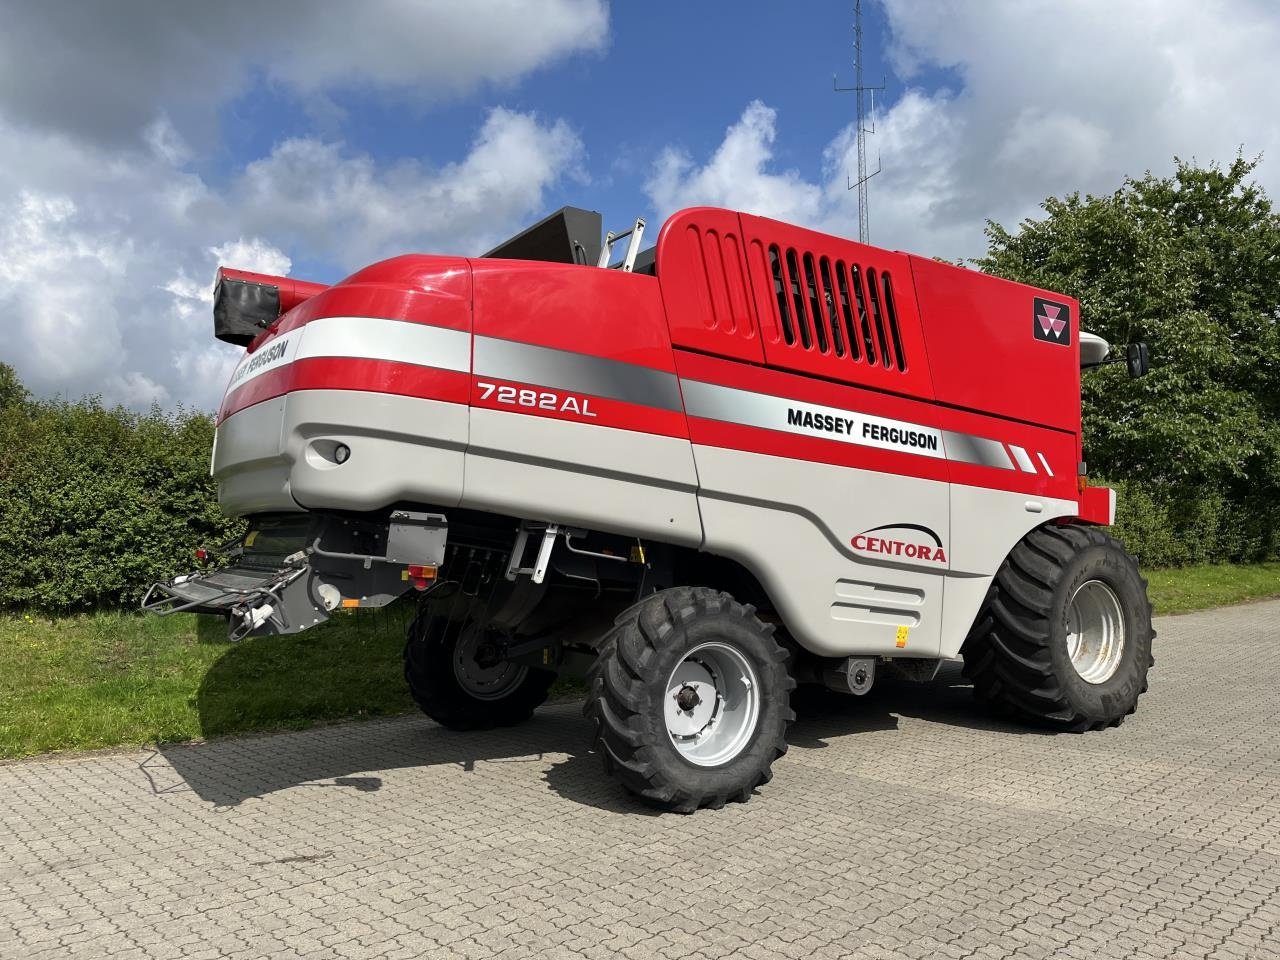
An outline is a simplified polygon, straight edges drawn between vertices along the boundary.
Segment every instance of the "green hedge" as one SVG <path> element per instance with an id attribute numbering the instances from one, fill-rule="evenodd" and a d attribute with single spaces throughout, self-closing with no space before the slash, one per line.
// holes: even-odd
<path id="1" fill-rule="evenodd" d="M 1111 532 L 1124 543 L 1144 567 L 1174 567 L 1222 562 L 1262 562 L 1280 557 L 1277 533 L 1280 529 L 1280 505 L 1244 492 L 1221 488 L 1180 486 L 1155 482 L 1111 481 L 1104 483 L 1118 490 L 1117 521 Z"/>
<path id="2" fill-rule="evenodd" d="M 220 542 L 234 535 L 238 525 L 221 515 L 208 469 L 213 427 L 208 415 L 188 411 L 137 413 L 120 408 L 107 408 L 94 398 L 77 401 L 30 401 L 10 371 L 0 364 L 0 608 L 34 608 L 57 611 L 135 604 L 148 583 L 193 566 L 192 549 L 199 544 Z"/>

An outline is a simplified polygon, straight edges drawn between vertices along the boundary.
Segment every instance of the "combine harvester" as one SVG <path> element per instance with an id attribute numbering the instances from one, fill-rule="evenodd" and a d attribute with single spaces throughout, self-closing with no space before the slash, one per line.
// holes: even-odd
<path id="1" fill-rule="evenodd" d="M 600 215 L 567 207 L 480 258 L 408 254 L 373 265 L 332 286 L 220 269 L 215 300 L 215 335 L 245 348 L 219 412 L 212 466 L 223 510 L 250 525 L 223 565 L 153 586 L 143 607 L 156 612 L 191 610 L 226 615 L 233 637 L 300 632 L 343 610 L 381 607 L 408 593 L 418 598 L 403 661 L 413 698 L 436 721 L 458 730 L 513 724 L 529 718 L 559 672 L 585 673 L 597 753 L 628 791 L 680 812 L 747 799 L 782 753 L 798 682 L 863 695 L 881 672 L 923 681 L 958 655 L 980 698 L 1026 719 L 1077 732 L 1116 724 L 1134 710 L 1152 660 L 1150 605 L 1135 560 L 1102 529 L 1115 519 L 1114 491 L 1087 485 L 1081 439 L 1080 368 L 1107 361 L 1108 344 L 1080 330 L 1078 304 L 1069 298 L 916 256 L 887 251 L 734 211 L 694 207 L 671 216 L 653 249 L 639 252 L 643 223 L 602 243 Z M 1145 346 L 1129 348 L 1130 373 L 1145 372 Z"/>

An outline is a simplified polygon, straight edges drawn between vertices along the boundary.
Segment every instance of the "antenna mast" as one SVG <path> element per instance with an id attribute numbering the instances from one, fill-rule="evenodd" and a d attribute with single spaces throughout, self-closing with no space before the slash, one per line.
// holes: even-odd
<path id="1" fill-rule="evenodd" d="M 847 181 L 847 190 L 858 190 L 859 242 L 869 243 L 868 180 L 881 171 L 881 161 L 878 153 L 876 169 L 868 174 L 866 158 L 866 135 L 875 132 L 875 91 L 885 89 L 884 80 L 877 86 L 864 85 L 863 74 L 864 61 L 862 43 L 862 0 L 854 0 L 854 53 L 855 81 L 852 87 L 839 87 L 833 75 L 833 89 L 838 92 L 854 92 L 856 100 L 856 135 L 857 181 Z M 867 110 L 867 94 L 870 94 L 870 111 Z"/>

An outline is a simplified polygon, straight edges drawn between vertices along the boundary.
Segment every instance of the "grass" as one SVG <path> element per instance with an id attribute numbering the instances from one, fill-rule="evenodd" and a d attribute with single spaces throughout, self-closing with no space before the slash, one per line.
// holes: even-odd
<path id="1" fill-rule="evenodd" d="M 58 750 L 197 739 L 253 730 L 305 727 L 322 720 L 401 713 L 414 707 L 400 675 L 405 612 L 395 609 L 343 617 L 301 634 L 228 643 L 223 620 L 184 614 L 161 619 L 130 613 L 102 613 L 49 619 L 31 615 L 0 617 L 0 759 Z"/>
<path id="2" fill-rule="evenodd" d="M 1147 572 L 1150 599 L 1157 614 L 1176 614 L 1280 595 L 1280 562 L 1249 565 L 1206 565 Z"/>
<path id="3" fill-rule="evenodd" d="M 401 650 L 407 611 L 396 606 L 384 611 L 347 616 L 296 636 L 257 638 L 233 645 L 226 642 L 223 621 L 183 614 L 159 620 L 130 613 L 100 613 L 51 619 L 34 615 L 0 615 L 0 760 L 54 751 L 197 739 L 250 731 L 307 727 L 315 723 L 345 718 L 398 714 L 414 709 L 401 677 Z M 1177 613 L 1280 594 L 1280 563 L 1245 566 L 1206 566 L 1148 572 L 1150 594 L 1157 614 Z M 558 692 L 579 691 L 570 680 Z"/>

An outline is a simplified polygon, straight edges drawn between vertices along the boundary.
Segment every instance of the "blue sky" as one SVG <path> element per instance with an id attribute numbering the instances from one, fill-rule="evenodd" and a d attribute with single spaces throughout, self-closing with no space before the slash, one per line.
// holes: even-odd
<path id="1" fill-rule="evenodd" d="M 821 178 L 824 149 L 834 133 L 855 116 L 854 96 L 833 92 L 833 74 L 843 87 L 853 84 L 852 3 L 812 0 L 787 13 L 783 4 L 746 0 L 732 5 L 623 3 L 611 7 L 609 40 L 603 49 L 582 51 L 534 71 L 516 83 L 487 85 L 469 94 L 437 101 L 373 90 L 343 90 L 330 97 L 343 119 L 334 122 L 310 112 L 306 99 L 289 90 L 261 82 L 219 111 L 223 148 L 207 157 L 206 176 L 224 183 L 282 139 L 315 135 L 339 136 L 386 165 L 408 156 L 439 166 L 465 153 L 487 111 L 495 107 L 565 117 L 588 147 L 579 180 L 569 177 L 546 195 L 548 211 L 566 203 L 602 211 L 608 228 L 618 229 L 638 215 L 652 220 L 658 213 L 643 187 L 658 149 L 676 143 L 697 157 L 711 153 L 748 102 L 761 99 L 782 116 L 774 162 L 814 182 Z M 888 32 L 883 8 L 868 1 L 863 14 L 866 83 L 887 82 L 880 104 L 886 107 L 903 92 L 900 82 L 889 83 Z M 289 249 L 296 273 L 329 282 L 345 273 L 340 265 L 309 257 L 304 243 Z M 944 71 L 932 70 L 912 79 L 915 85 L 934 91 L 949 80 Z M 870 163 L 877 158 L 872 137 Z"/>
<path id="2" fill-rule="evenodd" d="M 217 4 L 0 0 L 6 6 L 0 57 L 0 354 L 38 395 L 98 393 L 112 404 L 215 407 L 237 353 L 210 337 L 210 280 L 218 263 L 330 282 L 371 261 L 405 251 L 478 253 L 565 203 L 599 209 L 615 230 L 644 215 L 654 239 L 665 215 L 693 203 L 727 206 L 847 236 L 857 234 L 857 211 L 845 177 L 852 168 L 853 96 L 831 92 L 832 75 L 852 82 L 852 3 L 811 0 L 802 3 L 567 0 L 370 0 L 346 6 L 295 0 L 225 0 Z M 1116 190 L 1125 176 L 1171 169 L 1174 155 L 1209 162 L 1264 154 L 1258 180 L 1274 193 L 1280 137 L 1271 92 L 1280 87 L 1280 8 L 1268 0 L 865 0 L 866 77 L 887 80 L 871 150 L 885 166 L 871 184 L 871 238 L 876 244 L 955 259 L 981 255 L 988 218 L 1010 225 L 1035 214 L 1046 195 Z"/>

